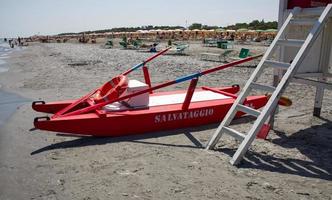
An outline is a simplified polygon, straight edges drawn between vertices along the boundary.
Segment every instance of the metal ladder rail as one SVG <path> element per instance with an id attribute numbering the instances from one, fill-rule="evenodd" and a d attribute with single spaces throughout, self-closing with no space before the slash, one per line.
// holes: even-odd
<path id="1" fill-rule="evenodd" d="M 300 65 L 304 58 L 303 54 L 306 55 L 321 31 L 322 27 L 328 16 L 331 10 L 331 4 L 325 8 L 325 9 L 309 33 L 306 39 L 295 58 L 293 62 L 282 79 L 278 86 L 273 93 L 270 99 L 260 115 L 255 112 L 254 113 L 257 118 L 256 121 L 250 130 L 247 136 L 244 137 L 240 146 L 237 151 L 234 155 L 231 161 L 232 164 L 236 164 L 240 161 L 254 139 L 258 132 L 273 109 L 277 104 L 282 92 L 289 82 L 291 77 L 293 76 L 297 69 Z M 281 28 L 275 39 L 261 61 L 251 77 L 242 91 L 239 97 L 235 102 L 223 121 L 220 125 L 215 133 L 209 142 L 206 148 L 208 149 L 212 149 L 218 141 L 222 135 L 223 129 L 227 128 L 226 132 L 234 134 L 241 138 L 242 134 L 234 130 L 225 127 L 228 126 L 234 117 L 238 110 L 243 110 L 242 104 L 248 94 L 251 90 L 253 85 L 259 86 L 264 88 L 262 89 L 273 89 L 273 87 L 260 85 L 253 83 L 258 77 L 261 73 L 264 65 L 271 52 L 272 52 L 279 41 L 282 41 L 281 44 L 288 45 L 285 40 L 280 40 L 280 38 L 284 33 L 286 28 L 290 23 L 294 16 L 300 11 L 299 8 L 295 8 L 290 14 Z M 290 45 L 293 46 L 295 42 L 298 47 L 299 45 L 300 41 L 292 40 Z M 304 23 L 302 19 L 301 23 Z M 287 65 L 282 67 L 288 67 Z"/>
<path id="2" fill-rule="evenodd" d="M 265 61 L 275 49 L 277 41 L 282 37 L 283 33 L 283 31 L 279 31 L 277 35 L 262 58 L 258 65 L 249 79 L 238 97 L 234 102 L 232 106 L 224 118 L 224 119 L 218 127 L 214 134 L 207 144 L 206 149 L 213 149 L 216 144 L 219 140 L 222 135 L 222 129 L 224 126 L 228 126 L 233 119 L 236 113 L 236 107 L 238 104 L 242 104 L 250 91 L 248 90 L 250 87 L 250 83 L 256 80 L 258 77 L 262 72 L 264 68 L 263 67 Z M 294 8 L 285 21 L 283 25 L 280 30 L 284 30 L 288 27 L 287 26 L 295 14 L 299 12 L 301 10 L 298 8 Z"/>
<path id="3" fill-rule="evenodd" d="M 323 28 L 323 27 L 332 11 L 332 4 L 329 4 L 324 10 L 319 18 L 310 31 L 304 43 L 296 55 L 291 65 L 282 78 L 275 91 L 270 98 L 268 102 L 263 109 L 261 114 L 256 120 L 254 124 L 241 144 L 231 160 L 231 164 L 235 165 L 239 163 L 253 141 L 266 120 L 275 106 L 276 106 L 281 95 L 300 66 L 316 40 Z"/>

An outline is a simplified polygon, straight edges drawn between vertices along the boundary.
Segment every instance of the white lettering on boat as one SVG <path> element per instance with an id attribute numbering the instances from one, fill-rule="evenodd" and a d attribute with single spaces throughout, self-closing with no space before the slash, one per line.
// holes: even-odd
<path id="1" fill-rule="evenodd" d="M 194 110 L 182 112 L 172 113 L 156 115 L 154 119 L 154 122 L 157 123 L 162 123 L 166 122 L 184 120 L 189 119 L 204 118 L 202 117 L 212 116 L 214 112 L 214 109 L 210 108 L 206 109 L 204 109 Z"/>

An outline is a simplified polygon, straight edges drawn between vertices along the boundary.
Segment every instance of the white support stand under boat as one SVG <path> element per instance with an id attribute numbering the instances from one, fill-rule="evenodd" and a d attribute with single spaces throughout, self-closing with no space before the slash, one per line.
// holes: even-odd
<path id="1" fill-rule="evenodd" d="M 221 123 L 208 143 L 206 149 L 213 149 L 221 137 L 224 132 L 229 135 L 242 142 L 230 161 L 233 166 L 240 162 L 266 121 L 272 116 L 272 119 L 276 109 L 279 99 L 291 80 L 302 83 L 316 86 L 317 90 L 316 94 L 314 115 L 319 115 L 323 97 L 324 89 L 332 89 L 331 83 L 324 82 L 325 78 L 332 75 L 328 72 L 330 59 L 332 39 L 332 3 L 325 7 L 302 9 L 297 7 L 290 11 L 287 17 L 283 20 L 283 25 L 280 27 L 277 35 L 243 89 L 224 119 Z M 256 110 L 244 105 L 246 98 L 252 90 L 261 90 L 272 93 L 271 97 L 268 102 L 262 110 Z M 239 110 L 257 118 L 247 133 L 242 133 L 229 127 L 231 121 Z M 273 86 L 261 84 L 257 82 L 264 69 L 269 67 L 273 67 L 275 73 Z M 292 32 L 295 26 L 303 26 L 303 25 L 311 27 L 301 30 L 302 37 L 298 36 Z M 312 58 L 310 52 L 318 46 L 320 50 L 318 58 Z M 280 50 L 280 55 L 278 60 L 272 60 L 272 55 L 276 50 Z M 317 80 L 308 79 L 308 77 L 316 77 Z M 317 67 L 312 65 L 316 59 Z"/>

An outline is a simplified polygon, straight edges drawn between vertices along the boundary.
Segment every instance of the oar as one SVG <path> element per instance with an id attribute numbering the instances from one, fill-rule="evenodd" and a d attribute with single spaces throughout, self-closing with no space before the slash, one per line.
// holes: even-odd
<path id="1" fill-rule="evenodd" d="M 230 67 L 243 63 L 253 60 L 262 56 L 264 54 L 260 54 L 260 55 L 249 57 L 236 61 L 229 63 L 210 69 L 200 72 L 195 73 L 177 78 L 177 79 L 163 83 L 153 87 L 131 94 L 108 101 L 96 104 L 92 106 L 84 108 L 62 115 L 63 116 L 70 116 L 79 114 L 83 114 L 100 108 L 108 104 L 127 99 L 136 96 L 165 87 L 175 84 L 190 80 L 201 76 Z"/>
<path id="2" fill-rule="evenodd" d="M 62 115 L 72 109 L 76 106 L 88 99 L 91 96 L 99 90 L 99 88 L 82 97 L 73 103 L 69 105 L 63 109 L 53 115 L 52 118 L 54 118 L 58 116 Z M 144 66 L 147 63 L 158 57 L 163 54 L 167 52 L 172 47 L 169 47 L 165 49 L 156 54 L 155 54 L 144 61 L 138 64 L 126 71 L 127 72 L 122 73 L 122 75 L 127 75 L 133 71 L 139 69 L 139 68 Z"/>
<path id="3" fill-rule="evenodd" d="M 127 71 L 123 73 L 122 74 L 122 75 L 126 75 L 130 73 L 135 70 L 139 69 L 139 68 L 144 66 L 147 63 L 151 61 L 157 57 L 163 54 L 169 50 L 170 49 L 172 48 L 170 47 L 169 47 L 165 49 L 147 59 L 141 63 L 138 64 Z"/>

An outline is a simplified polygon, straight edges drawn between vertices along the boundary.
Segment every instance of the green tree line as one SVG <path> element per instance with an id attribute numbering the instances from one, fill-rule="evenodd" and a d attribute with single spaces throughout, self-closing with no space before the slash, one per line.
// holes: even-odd
<path id="1" fill-rule="evenodd" d="M 214 26 L 206 25 L 199 23 L 195 23 L 191 24 L 188 28 L 191 30 L 198 29 L 200 30 L 203 29 L 207 30 L 223 28 L 224 29 L 232 29 L 236 30 L 244 28 L 249 29 L 255 30 L 259 29 L 263 30 L 270 29 L 277 29 L 278 25 L 277 21 L 265 22 L 264 20 L 258 21 L 260 20 L 253 20 L 252 22 L 248 23 L 236 23 L 236 24 L 223 27 L 221 26 Z M 168 30 L 181 29 L 185 29 L 185 27 L 181 26 L 158 26 L 146 25 L 148 26 L 134 27 L 120 27 L 108 29 L 89 31 L 85 31 L 77 33 L 61 33 L 57 35 L 64 35 L 81 34 L 85 33 L 86 34 L 97 33 L 118 32 L 135 32 L 139 30 Z"/>
<path id="2" fill-rule="evenodd" d="M 189 27 L 190 30 L 199 29 L 205 29 L 207 30 L 220 28 L 227 29 L 231 29 L 236 30 L 245 28 L 246 29 L 250 29 L 255 30 L 259 29 L 263 30 L 272 29 L 277 29 L 278 25 L 278 23 L 277 21 L 265 22 L 264 20 L 258 21 L 260 20 L 253 20 L 252 22 L 248 23 L 237 23 L 233 25 L 230 25 L 223 27 L 214 26 L 204 25 L 200 23 L 194 23 L 191 25 Z"/>

